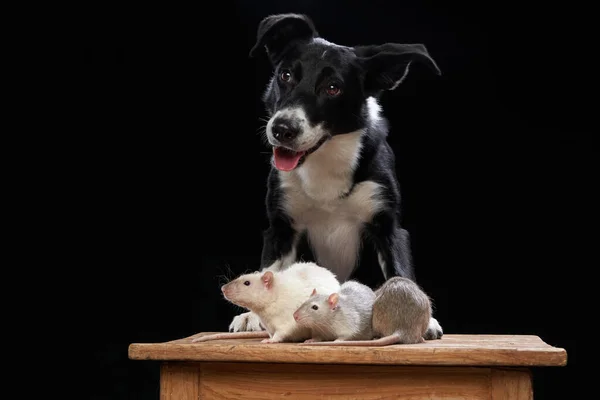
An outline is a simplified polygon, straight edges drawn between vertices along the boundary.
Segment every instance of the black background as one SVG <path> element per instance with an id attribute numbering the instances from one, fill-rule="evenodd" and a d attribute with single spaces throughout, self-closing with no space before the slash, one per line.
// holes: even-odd
<path id="1" fill-rule="evenodd" d="M 272 12 L 307 12 L 324 38 L 343 45 L 390 43 L 424 43 L 444 73 L 440 78 L 417 66 L 397 90 L 385 94 L 381 104 L 393 127 L 389 139 L 395 151 L 403 199 L 403 225 L 411 234 L 417 280 L 435 301 L 435 313 L 447 334 L 536 334 L 549 344 L 567 349 L 568 366 L 533 369 L 536 399 L 560 399 L 577 389 L 578 337 L 593 334 L 583 313 L 583 288 L 590 266 L 582 252 L 589 245 L 584 207 L 589 196 L 593 117 L 590 85 L 593 74 L 590 12 L 569 1 L 567 6 L 545 3 L 382 2 L 364 2 L 318 1 L 243 1 L 187 6 L 145 5 L 135 9 L 97 8 L 82 16 L 76 35 L 83 39 L 80 88 L 83 95 L 77 112 L 81 118 L 79 163 L 73 174 L 81 235 L 78 240 L 79 263 L 85 270 L 84 302 L 89 305 L 82 317 L 92 350 L 88 375 L 94 399 L 158 399 L 158 363 L 126 359 L 129 343 L 169 341 L 203 331 L 224 331 L 237 311 L 220 297 L 219 287 L 224 279 L 258 267 L 265 219 L 264 201 L 269 155 L 257 132 L 265 115 L 259 99 L 271 73 L 266 57 L 248 58 L 260 19 Z"/>

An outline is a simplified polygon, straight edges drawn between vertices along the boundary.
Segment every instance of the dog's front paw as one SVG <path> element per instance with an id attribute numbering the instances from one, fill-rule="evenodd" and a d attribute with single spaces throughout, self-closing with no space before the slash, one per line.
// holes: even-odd
<path id="1" fill-rule="evenodd" d="M 424 335 L 424 339 L 427 340 L 431 340 L 440 339 L 443 335 L 443 330 L 441 326 L 437 320 L 431 316 L 427 330 Z"/>
<path id="2" fill-rule="evenodd" d="M 248 312 L 235 316 L 233 320 L 229 326 L 229 331 L 232 332 L 255 331 L 260 331 L 264 330 L 259 317 L 255 314 L 251 312 Z"/>

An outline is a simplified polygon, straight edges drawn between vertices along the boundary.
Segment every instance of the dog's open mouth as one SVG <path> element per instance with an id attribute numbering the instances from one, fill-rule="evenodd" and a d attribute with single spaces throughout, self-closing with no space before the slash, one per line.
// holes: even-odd
<path id="1" fill-rule="evenodd" d="M 315 146 L 305 151 L 301 151 L 297 152 L 287 148 L 277 146 L 273 147 L 274 163 L 276 168 L 281 171 L 290 171 L 298 167 L 299 164 L 300 166 L 306 157 L 306 156 L 312 153 L 318 149 L 323 143 L 329 139 L 329 136 L 324 136 Z"/>
<path id="2" fill-rule="evenodd" d="M 297 152 L 283 147 L 273 147 L 274 160 L 275 166 L 278 170 L 285 171 L 291 171 L 297 167 L 301 159 L 306 153 L 306 151 Z"/>

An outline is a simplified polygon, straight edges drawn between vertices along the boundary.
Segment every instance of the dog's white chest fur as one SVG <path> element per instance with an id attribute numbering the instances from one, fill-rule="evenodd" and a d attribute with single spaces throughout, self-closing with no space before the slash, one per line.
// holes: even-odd
<path id="1" fill-rule="evenodd" d="M 317 259 L 318 264 L 331 270 L 342 282 L 348 279 L 355 266 L 360 246 L 362 228 L 380 208 L 381 202 L 379 194 L 380 186 L 372 181 L 365 181 L 355 185 L 351 192 L 353 173 L 360 155 L 361 143 L 360 139 L 362 131 L 335 136 L 310 155 L 300 167 L 290 172 L 280 172 L 282 189 L 285 195 L 282 206 L 293 220 L 293 226 L 299 232 L 307 231 L 309 241 Z"/>

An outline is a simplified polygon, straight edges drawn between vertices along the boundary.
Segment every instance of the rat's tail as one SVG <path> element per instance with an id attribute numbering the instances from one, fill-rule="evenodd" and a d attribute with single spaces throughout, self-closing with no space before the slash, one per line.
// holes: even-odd
<path id="1" fill-rule="evenodd" d="M 397 334 L 393 334 L 391 335 L 372 340 L 359 340 L 337 341 L 315 342 L 303 343 L 299 343 L 299 345 L 310 346 L 385 346 L 400 343 L 402 338 Z"/>
<path id="2" fill-rule="evenodd" d="M 246 332 L 221 333 L 202 336 L 195 338 L 190 342 L 194 343 L 208 341 L 212 340 L 227 339 L 239 339 L 262 338 L 270 338 L 268 331 L 250 331 Z"/>

